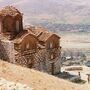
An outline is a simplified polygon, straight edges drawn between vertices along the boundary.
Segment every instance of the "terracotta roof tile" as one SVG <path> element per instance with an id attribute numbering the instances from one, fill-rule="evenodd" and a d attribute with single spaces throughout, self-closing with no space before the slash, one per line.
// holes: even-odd
<path id="1" fill-rule="evenodd" d="M 33 33 L 33 35 L 34 33 L 37 38 L 43 31 L 43 29 L 35 27 L 36 26 L 29 26 L 25 28 L 29 30 L 28 31 Z"/>
<path id="2" fill-rule="evenodd" d="M 46 42 L 49 38 L 50 37 L 54 34 L 52 33 L 44 32 L 37 38 L 41 41 Z"/>
<path id="3" fill-rule="evenodd" d="M 19 43 L 22 39 L 27 33 L 27 32 L 28 31 L 24 30 L 18 34 L 13 41 L 16 43 Z"/>
<path id="4" fill-rule="evenodd" d="M 44 46 L 39 43 L 37 45 L 39 49 L 45 49 L 45 46 Z"/>
<path id="5" fill-rule="evenodd" d="M 18 34 L 14 40 L 14 43 L 20 43 L 23 39 L 24 37 L 28 35 L 33 35 L 37 40 L 37 37 L 31 32 L 26 31 L 28 30 L 24 30 Z"/>
<path id="6" fill-rule="evenodd" d="M 29 28 L 29 32 L 30 32 L 34 33 L 39 40 L 40 41 L 46 42 L 52 35 L 55 35 L 60 38 L 57 34 L 47 31 L 45 28 L 40 27 L 36 27 L 32 30 L 33 29 Z"/>

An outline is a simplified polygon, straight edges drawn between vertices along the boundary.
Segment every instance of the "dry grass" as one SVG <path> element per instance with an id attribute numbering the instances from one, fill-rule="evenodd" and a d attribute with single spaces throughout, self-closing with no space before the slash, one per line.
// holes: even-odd
<path id="1" fill-rule="evenodd" d="M 78 89 L 77 89 L 79 85 L 71 83 L 62 79 L 60 79 L 51 75 L 49 75 L 45 73 L 41 73 L 41 72 L 30 69 L 25 68 L 11 64 L 10 64 L 6 62 L 0 61 L 0 77 L 2 77 L 10 81 L 19 82 L 23 84 L 26 84 L 31 87 L 35 89 L 33 90 L 80 90 Z"/>

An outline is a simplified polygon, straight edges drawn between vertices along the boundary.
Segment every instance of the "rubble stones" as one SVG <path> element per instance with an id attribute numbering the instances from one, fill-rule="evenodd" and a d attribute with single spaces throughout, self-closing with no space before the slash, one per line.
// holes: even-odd
<path id="1" fill-rule="evenodd" d="M 0 78 L 0 90 L 34 90 L 26 85 L 20 84 L 22 83 L 17 83 L 8 81 L 3 78 Z"/>

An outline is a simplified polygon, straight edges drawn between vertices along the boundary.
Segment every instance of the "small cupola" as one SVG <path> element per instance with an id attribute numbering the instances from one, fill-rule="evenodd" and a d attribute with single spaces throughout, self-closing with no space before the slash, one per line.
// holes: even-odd
<path id="1" fill-rule="evenodd" d="M 12 6 L 7 6 L 1 10 L 0 13 L 0 34 L 3 34 L 8 36 L 9 35 L 12 40 L 18 33 L 20 33 L 23 29 L 23 24 L 22 19 L 22 15 L 19 11 L 19 10 Z"/>

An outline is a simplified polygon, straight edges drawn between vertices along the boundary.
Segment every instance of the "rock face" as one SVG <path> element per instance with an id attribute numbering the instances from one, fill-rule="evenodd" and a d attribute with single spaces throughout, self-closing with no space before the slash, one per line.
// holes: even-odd
<path id="1" fill-rule="evenodd" d="M 22 83 L 17 83 L 8 81 L 3 78 L 0 78 L 0 90 L 34 90 L 26 85 L 20 84 Z"/>

